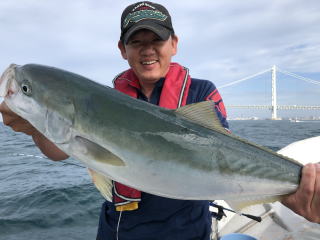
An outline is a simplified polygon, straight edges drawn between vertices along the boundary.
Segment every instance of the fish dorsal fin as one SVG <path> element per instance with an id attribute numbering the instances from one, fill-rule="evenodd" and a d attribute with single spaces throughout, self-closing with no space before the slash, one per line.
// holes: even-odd
<path id="1" fill-rule="evenodd" d="M 96 187 L 100 192 L 103 197 L 108 201 L 112 202 L 112 189 L 113 183 L 112 185 L 112 180 L 105 176 L 99 173 L 92 169 L 88 168 L 89 175 L 91 176 L 93 182 Z"/>
<path id="2" fill-rule="evenodd" d="M 228 133 L 228 131 L 222 126 L 220 121 L 215 110 L 215 105 L 214 101 L 209 100 L 184 106 L 174 110 L 177 114 L 181 115 L 191 121 L 207 128 L 224 133 Z"/>

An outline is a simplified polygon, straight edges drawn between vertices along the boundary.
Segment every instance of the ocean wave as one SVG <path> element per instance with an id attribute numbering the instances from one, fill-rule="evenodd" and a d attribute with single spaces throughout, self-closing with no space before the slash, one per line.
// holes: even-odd
<path id="1" fill-rule="evenodd" d="M 8 198 L 0 203 L 0 233 L 9 233 L 21 228 L 48 228 L 60 226 L 76 226 L 80 224 L 87 223 L 94 221 L 96 222 L 99 216 L 100 207 L 104 200 L 97 191 L 91 184 L 81 184 L 81 185 L 64 188 L 59 187 L 54 189 L 49 189 L 44 185 L 34 191 L 27 194 L 17 195 L 16 198 Z"/>

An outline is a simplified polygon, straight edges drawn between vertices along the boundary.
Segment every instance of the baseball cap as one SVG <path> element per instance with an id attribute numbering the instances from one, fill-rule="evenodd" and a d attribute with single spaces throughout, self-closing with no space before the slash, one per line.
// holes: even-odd
<path id="1" fill-rule="evenodd" d="M 147 1 L 143 1 L 132 4 L 125 8 L 122 14 L 121 19 L 121 34 L 120 39 L 125 43 L 127 43 L 130 37 L 137 31 L 143 29 L 147 29 L 152 31 L 156 34 L 163 40 L 167 40 L 174 31 L 171 20 L 171 17 L 167 9 L 163 6 L 159 4 Z"/>

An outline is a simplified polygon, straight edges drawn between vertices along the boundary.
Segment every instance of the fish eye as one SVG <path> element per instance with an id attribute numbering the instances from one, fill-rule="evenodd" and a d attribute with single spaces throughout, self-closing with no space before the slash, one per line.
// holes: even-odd
<path id="1" fill-rule="evenodd" d="M 27 95 L 31 95 L 32 91 L 30 83 L 26 80 L 24 80 L 21 85 L 21 89 L 23 93 Z"/>

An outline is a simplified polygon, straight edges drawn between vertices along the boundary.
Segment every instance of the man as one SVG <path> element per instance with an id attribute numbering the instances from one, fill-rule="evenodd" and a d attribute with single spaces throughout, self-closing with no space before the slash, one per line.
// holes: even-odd
<path id="1" fill-rule="evenodd" d="M 228 127 L 223 103 L 217 90 L 211 82 L 192 78 L 188 75 L 188 70 L 178 64 L 171 62 L 171 58 L 177 53 L 178 38 L 175 34 L 168 11 L 161 5 L 149 2 L 138 2 L 127 7 L 123 12 L 121 19 L 121 36 L 118 44 L 122 57 L 128 61 L 130 69 L 118 75 L 114 80 L 115 88 L 135 98 L 168 108 L 176 108 L 183 105 L 212 99 L 216 105 L 216 111 L 224 127 Z M 192 201 L 176 200 L 160 197 L 133 189 L 114 181 L 113 194 L 113 202 L 105 202 L 102 208 L 97 239 L 198 239 L 209 240 L 211 231 L 211 220 L 208 201 Z M 320 166 L 316 164 L 309 164 L 303 168 L 301 183 L 297 192 L 287 197 L 283 202 L 294 211 L 311 221 L 320 223 Z M 69 157 L 59 149 L 23 119 L 11 112 L 3 102 L 0 108 L 3 116 L 4 123 L 16 131 L 23 132 L 32 136 L 34 141 L 44 154 L 54 160 L 61 160 Z"/>

